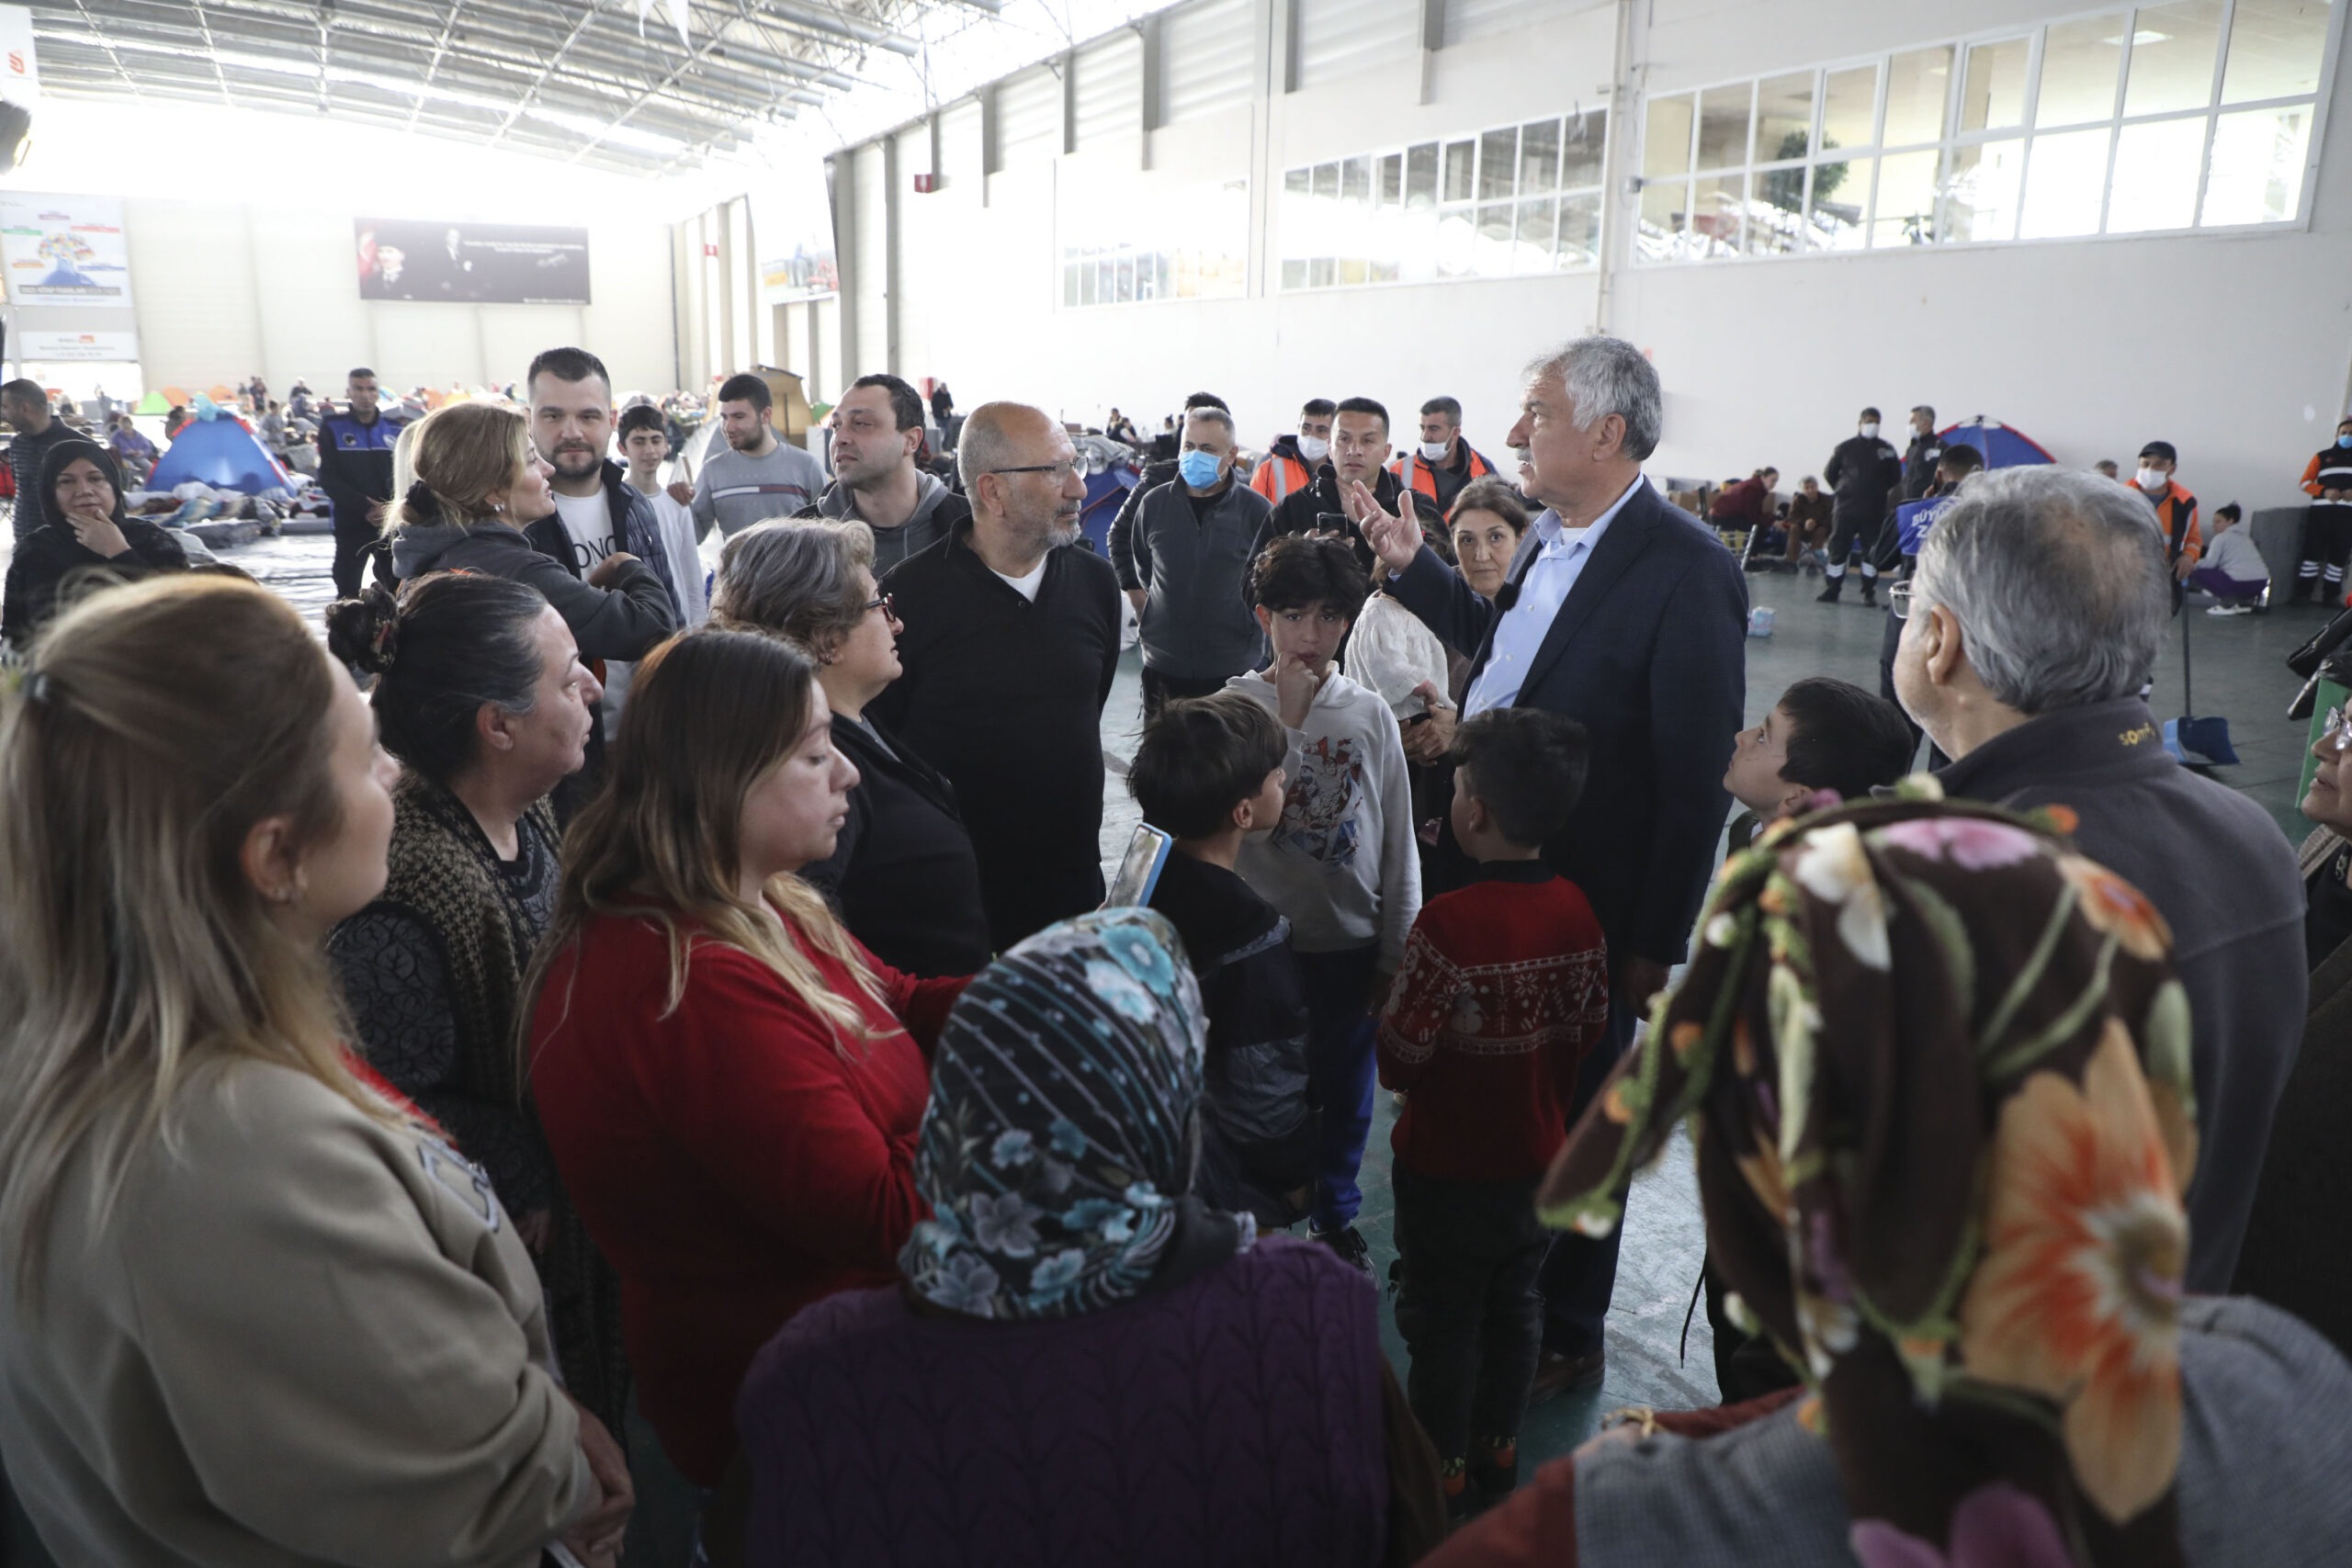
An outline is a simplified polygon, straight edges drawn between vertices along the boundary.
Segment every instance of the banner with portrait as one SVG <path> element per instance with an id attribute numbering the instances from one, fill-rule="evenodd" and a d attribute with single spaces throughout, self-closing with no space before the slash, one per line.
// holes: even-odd
<path id="1" fill-rule="evenodd" d="M 359 294 L 366 299 L 437 302 L 587 305 L 591 302 L 587 229 L 580 228 L 361 219 L 356 220 L 356 250 Z"/>

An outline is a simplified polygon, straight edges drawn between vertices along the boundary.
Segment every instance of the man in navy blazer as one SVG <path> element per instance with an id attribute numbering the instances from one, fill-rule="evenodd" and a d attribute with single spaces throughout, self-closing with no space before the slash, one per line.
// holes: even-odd
<path id="1" fill-rule="evenodd" d="M 1589 773 L 1582 797 L 1544 859 L 1587 895 L 1610 944 L 1614 984 L 1609 1043 L 1586 1063 L 1577 1110 L 1622 1053 L 1648 1002 L 1680 959 L 1707 888 L 1730 800 L 1721 782 L 1744 716 L 1746 587 L 1735 557 L 1695 519 L 1665 502 L 1640 471 L 1659 439 L 1662 397 L 1655 369 L 1631 344 L 1589 335 L 1532 363 L 1510 445 L 1519 451 L 1521 488 L 1547 509 L 1527 531 L 1496 600 L 1484 599 L 1422 542 L 1419 523 L 1390 515 L 1359 485 L 1348 504 L 1387 571 L 1387 589 L 1450 646 L 1476 651 L 1463 716 L 1507 705 L 1540 707 L 1580 721 L 1589 736 Z M 1546 1387 L 1589 1385 L 1601 1377 L 1600 1323 L 1613 1281 L 1617 1236 L 1596 1242 L 1563 1236 L 1544 1267 Z"/>

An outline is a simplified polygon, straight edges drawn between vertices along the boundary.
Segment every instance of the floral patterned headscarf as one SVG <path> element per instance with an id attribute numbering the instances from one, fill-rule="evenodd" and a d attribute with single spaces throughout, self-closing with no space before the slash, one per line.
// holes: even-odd
<path id="1" fill-rule="evenodd" d="M 1252 1219 L 1211 1212 L 1190 1195 L 1198 1149 L 1205 1028 L 1197 987 L 1172 926 L 1150 910 L 1120 907 L 1067 920 L 1023 942 L 972 981 L 950 1012 L 934 1051 L 932 1101 L 921 1131 L 914 1177 L 933 1214 L 917 1226 L 899 1260 L 914 1292 L 950 1311 L 990 1318 L 1054 1318 L 1099 1309 L 1188 1278 L 1255 1241 Z"/>
<path id="2" fill-rule="evenodd" d="M 1893 801 L 1840 808 L 1775 827 L 1723 870 L 1687 976 L 1574 1130 L 1537 1197 L 1547 1223 L 1603 1235 L 1620 1220 L 1630 1177 L 1687 1117 L 1696 1150 L 1710 1253 L 1744 1325 L 1767 1335 L 1815 1390 L 1802 1417 L 1832 1444 L 1864 1568 L 1945 1564 L 2179 1564 L 2175 1483 L 2180 1444 L 2178 1305 L 2188 1233 L 2180 1199 L 2195 1159 L 2188 1002 L 2168 963 L 2169 931 L 2139 892 L 2054 838 L 2073 825 L 2061 807 L 2030 818 L 1939 802 L 1924 777 Z"/>

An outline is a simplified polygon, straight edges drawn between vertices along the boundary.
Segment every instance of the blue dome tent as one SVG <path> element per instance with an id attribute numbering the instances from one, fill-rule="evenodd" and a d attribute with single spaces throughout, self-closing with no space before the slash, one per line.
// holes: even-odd
<path id="1" fill-rule="evenodd" d="M 273 490 L 292 490 L 293 483 L 287 472 L 243 420 L 200 395 L 194 400 L 197 417 L 186 425 L 157 462 L 146 484 L 151 491 L 166 491 L 193 480 L 215 489 L 252 495 Z"/>
<path id="2" fill-rule="evenodd" d="M 2052 464 L 2057 460 L 2043 447 L 2015 428 L 1980 415 L 1956 423 L 1940 433 L 1946 445 L 1965 445 L 1977 448 L 1984 457 L 1986 468 Z"/>

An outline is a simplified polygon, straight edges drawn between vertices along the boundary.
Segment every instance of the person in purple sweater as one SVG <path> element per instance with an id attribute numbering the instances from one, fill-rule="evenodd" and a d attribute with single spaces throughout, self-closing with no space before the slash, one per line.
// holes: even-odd
<path id="1" fill-rule="evenodd" d="M 1403 1564 L 1419 1558 L 1445 1530 L 1436 1458 L 1380 1352 L 1373 1285 L 1327 1249 L 1283 1236 L 1259 1237 L 1250 1217 L 1211 1211 L 1193 1194 L 1205 1028 L 1196 985 L 1172 927 L 1157 912 L 1123 907 L 1068 919 L 1022 942 L 973 981 L 944 1024 L 933 1055 L 933 1098 L 916 1149 L 916 1182 L 931 1211 L 900 1255 L 901 1288 L 845 1292 L 801 1311 L 757 1356 L 737 1402 L 748 1495 L 742 1560 L 753 1565 L 1122 1563 L 1126 1565 Z"/>

